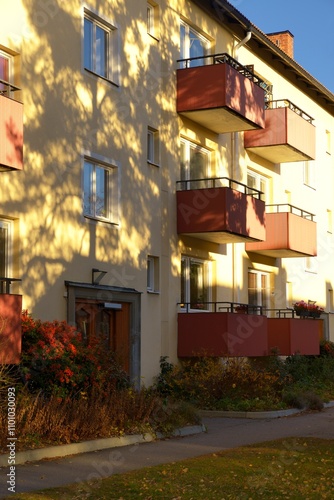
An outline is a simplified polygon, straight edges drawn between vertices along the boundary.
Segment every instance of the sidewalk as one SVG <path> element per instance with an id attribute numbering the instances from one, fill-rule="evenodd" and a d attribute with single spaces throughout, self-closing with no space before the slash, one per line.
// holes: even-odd
<path id="1" fill-rule="evenodd" d="M 210 454 L 227 449 L 287 437 L 317 437 L 327 439 L 334 439 L 334 408 L 330 407 L 320 412 L 299 414 L 299 415 L 273 419 L 231 418 L 222 417 L 208 418 L 203 418 L 203 423 L 207 428 L 207 432 L 203 432 L 193 435 L 122 447 L 112 448 L 46 461 L 35 462 L 16 466 L 16 493 L 29 492 L 44 488 L 61 486 L 73 483 L 82 483 L 85 489 L 85 482 L 94 479 L 100 479 L 114 474 L 126 472 L 144 467 L 173 462 L 202 455 Z M 6 485 L 8 468 L 2 467 L 0 471 L 0 498 L 11 497 Z"/>

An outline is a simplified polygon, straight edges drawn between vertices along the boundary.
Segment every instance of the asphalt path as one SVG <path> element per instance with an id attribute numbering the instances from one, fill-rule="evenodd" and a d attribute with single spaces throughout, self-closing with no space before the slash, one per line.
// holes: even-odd
<path id="1" fill-rule="evenodd" d="M 87 482 L 93 480 L 97 480 L 117 474 L 139 469 L 144 467 L 179 461 L 190 458 L 214 453 L 228 449 L 289 437 L 314 437 L 326 439 L 334 439 L 334 407 L 325 409 L 320 412 L 309 412 L 288 417 L 269 419 L 219 418 L 204 418 L 203 423 L 207 428 L 207 432 L 184 437 L 173 438 L 152 442 L 86 453 L 78 455 L 17 465 L 15 469 L 15 493 L 31 492 L 41 489 L 67 485 L 73 483 L 80 483 L 83 491 L 89 492 L 91 486 Z M 9 498 L 12 494 L 8 489 L 9 469 L 4 467 L 0 469 L 0 498 Z"/>

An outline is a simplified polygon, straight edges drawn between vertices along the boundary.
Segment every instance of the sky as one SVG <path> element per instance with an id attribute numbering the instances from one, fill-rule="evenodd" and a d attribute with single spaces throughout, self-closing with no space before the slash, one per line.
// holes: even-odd
<path id="1" fill-rule="evenodd" d="M 289 30 L 294 36 L 294 59 L 299 64 L 330 91 L 334 94 L 334 0 L 229 0 L 229 2 L 263 32 L 268 33 Z"/>

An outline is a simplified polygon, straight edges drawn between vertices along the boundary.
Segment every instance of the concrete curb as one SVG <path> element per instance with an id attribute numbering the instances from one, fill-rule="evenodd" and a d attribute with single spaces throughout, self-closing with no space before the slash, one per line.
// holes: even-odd
<path id="1" fill-rule="evenodd" d="M 19 465 L 28 462 L 32 462 L 46 459 L 62 457 L 111 448 L 127 446 L 142 443 L 146 443 L 167 437 L 160 433 L 155 434 L 146 433 L 142 435 L 131 435 L 120 437 L 104 438 L 76 443 L 47 447 L 39 449 L 29 450 L 15 453 L 15 465 Z M 205 425 L 198 425 L 181 428 L 175 431 L 172 435 L 173 437 L 190 435 L 206 431 Z M 0 467 L 4 467 L 8 466 L 8 454 L 0 455 Z"/>
<path id="2" fill-rule="evenodd" d="M 208 410 L 202 410 L 198 413 L 203 417 L 214 418 L 220 417 L 231 418 L 237 418 L 260 419 L 269 419 L 285 417 L 298 414 L 303 412 L 307 410 L 307 408 L 300 409 L 291 409 L 271 411 L 246 412 L 238 411 L 230 411 Z M 329 408 L 334 406 L 334 400 L 324 404 L 324 408 Z"/>

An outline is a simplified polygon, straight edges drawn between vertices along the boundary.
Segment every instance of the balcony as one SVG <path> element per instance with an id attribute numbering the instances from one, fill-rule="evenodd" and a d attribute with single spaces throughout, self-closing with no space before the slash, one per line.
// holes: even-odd
<path id="1" fill-rule="evenodd" d="M 275 352 L 280 355 L 293 355 L 298 353 L 302 355 L 318 355 L 323 331 L 323 319 L 297 318 L 293 310 L 271 310 L 252 305 L 220 302 L 218 303 L 205 303 L 206 311 L 198 309 L 199 305 L 181 304 L 183 311 L 178 314 L 178 354 L 179 358 L 200 356 L 217 357 L 255 357 L 267 356 Z"/>
<path id="2" fill-rule="evenodd" d="M 6 278 L 0 278 L 0 364 L 17 364 L 20 362 L 21 346 L 21 324 L 22 302 L 22 295 L 10 294 L 10 286 L 12 281 L 21 281 L 16 279 Z"/>
<path id="3" fill-rule="evenodd" d="M 255 357 L 268 355 L 267 320 L 266 316 L 255 314 L 236 314 L 233 310 L 233 304 L 225 303 L 211 303 L 212 312 L 182 312 L 178 314 L 178 355 L 180 358 L 185 357 L 203 356 L 218 357 Z M 183 304 L 185 311 L 189 311 L 190 304 Z"/>
<path id="4" fill-rule="evenodd" d="M 23 104 L 15 100 L 10 97 L 11 93 L 20 89 L 0 79 L 0 171 L 13 170 L 23 170 Z"/>
<path id="5" fill-rule="evenodd" d="M 265 126 L 265 90 L 260 86 L 263 82 L 246 67 L 240 65 L 237 61 L 227 54 L 219 54 L 204 57 L 180 60 L 178 62 L 181 69 L 177 69 L 177 112 L 216 133 L 236 132 L 261 128 Z"/>
<path id="6" fill-rule="evenodd" d="M 273 351 L 279 354 L 288 356 L 297 354 L 304 355 L 319 355 L 320 351 L 320 342 L 323 332 L 323 320 L 310 318 L 300 319 L 294 317 L 294 311 L 288 310 L 282 314 L 282 309 L 276 318 L 268 318 L 268 343 L 269 351 Z"/>
<path id="7" fill-rule="evenodd" d="M 246 251 L 277 258 L 313 256 L 317 256 L 317 226 L 314 220 L 314 215 L 291 205 L 282 205 L 270 205 L 266 206 L 266 210 L 273 210 L 273 213 L 266 212 L 266 236 L 265 241 L 246 243 L 245 247 Z"/>
<path id="8" fill-rule="evenodd" d="M 315 151 L 316 135 L 312 117 L 287 100 L 281 100 L 268 103 L 270 107 L 265 110 L 265 129 L 244 132 L 244 147 L 248 150 L 274 163 L 296 162 L 315 159 Z"/>
<path id="9" fill-rule="evenodd" d="M 265 203 L 260 199 L 261 192 L 228 178 L 196 179 L 177 182 L 177 230 L 178 234 L 186 235 L 221 244 L 222 243 L 254 241 L 260 241 L 265 239 Z"/>

